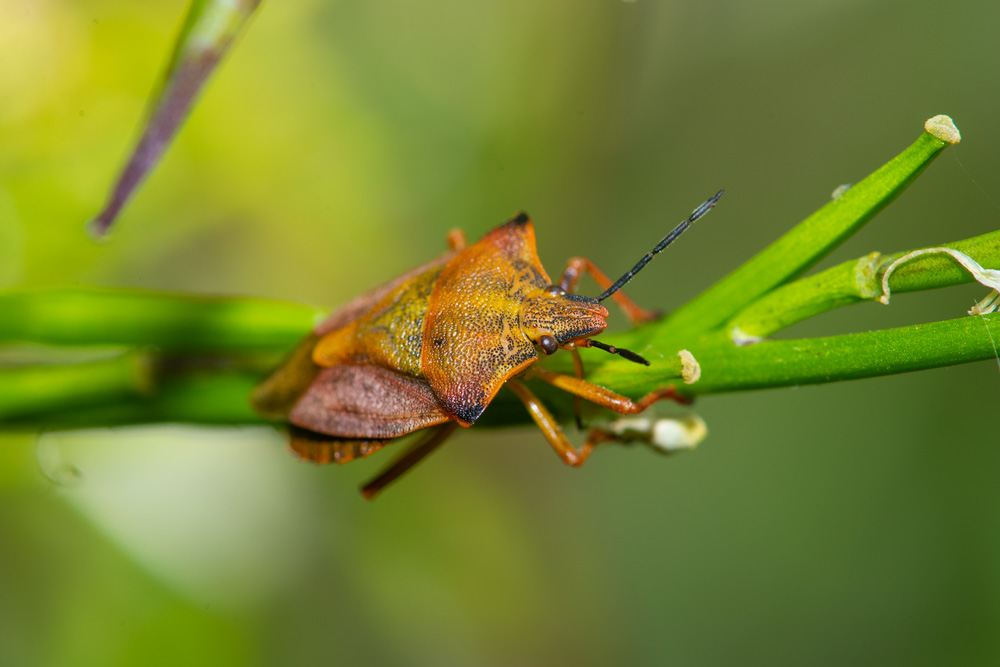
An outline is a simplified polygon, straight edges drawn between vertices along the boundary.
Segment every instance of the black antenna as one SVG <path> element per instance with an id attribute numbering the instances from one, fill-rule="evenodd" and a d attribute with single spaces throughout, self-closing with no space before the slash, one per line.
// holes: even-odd
<path id="1" fill-rule="evenodd" d="M 725 190 L 719 190 L 715 195 L 696 208 L 689 217 L 678 225 L 665 237 L 657 244 L 653 250 L 640 259 L 632 269 L 622 276 L 610 287 L 598 297 L 596 301 L 602 301 L 616 292 L 631 280 L 654 256 L 672 243 L 693 223 L 711 210 L 723 194 Z"/>
<path id="2" fill-rule="evenodd" d="M 587 347 L 594 347 L 622 357 L 627 360 L 647 366 L 651 363 L 641 356 L 629 350 L 605 344 L 593 339 L 587 339 L 581 342 Z"/>

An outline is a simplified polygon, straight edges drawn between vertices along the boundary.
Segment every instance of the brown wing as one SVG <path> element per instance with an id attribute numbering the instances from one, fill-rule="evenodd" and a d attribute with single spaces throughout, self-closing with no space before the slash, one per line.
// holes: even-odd
<path id="1" fill-rule="evenodd" d="M 426 382 L 371 365 L 340 365 L 321 370 L 303 396 L 296 402 L 289 415 L 289 420 L 293 425 L 316 432 L 346 438 L 364 438 L 387 439 L 398 437 L 424 427 L 448 421 L 450 417 L 440 405 Z"/>
<path id="2" fill-rule="evenodd" d="M 255 389 L 252 399 L 252 405 L 257 412 L 270 419 L 285 420 L 299 397 L 303 395 L 317 376 L 319 368 L 312 360 L 313 349 L 322 336 L 345 326 L 361 317 L 393 290 L 431 268 L 445 264 L 455 255 L 455 251 L 447 251 L 433 260 L 359 296 L 338 309 L 314 329 L 314 333 L 303 340 L 280 367 Z"/>

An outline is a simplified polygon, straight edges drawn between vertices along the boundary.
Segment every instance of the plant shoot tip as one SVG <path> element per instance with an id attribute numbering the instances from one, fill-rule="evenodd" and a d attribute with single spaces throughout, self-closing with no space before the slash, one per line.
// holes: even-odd
<path id="1" fill-rule="evenodd" d="M 928 119 L 925 123 L 924 128 L 926 132 L 951 145 L 955 145 L 961 142 L 961 135 L 950 116 L 944 115 L 938 115 Z"/>
<path id="2" fill-rule="evenodd" d="M 685 349 L 678 352 L 680 358 L 682 363 L 682 378 L 685 384 L 692 384 L 698 381 L 701 376 L 701 370 L 700 365 L 690 351 Z"/>

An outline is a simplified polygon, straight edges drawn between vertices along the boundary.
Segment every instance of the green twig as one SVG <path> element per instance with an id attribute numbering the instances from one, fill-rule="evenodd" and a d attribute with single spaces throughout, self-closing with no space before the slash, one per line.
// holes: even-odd
<path id="1" fill-rule="evenodd" d="M 76 408 L 88 408 L 105 404 L 113 404 L 121 400 L 150 393 L 152 389 L 151 365 L 149 355 L 134 351 L 108 358 L 76 364 L 44 366 L 30 366 L 0 369 L 0 420 L 7 421 L 21 417 L 37 417 L 43 423 L 52 415 Z"/>
<path id="2" fill-rule="evenodd" d="M 155 347 L 166 350 L 238 353 L 242 351 L 288 349 L 324 314 L 321 310 L 297 304 L 249 298 L 201 297 L 177 294 L 91 288 L 0 291 L 0 343 L 25 342 L 74 346 L 111 345 Z"/>
<path id="3" fill-rule="evenodd" d="M 877 299 L 882 296 L 882 278 L 887 267 L 908 252 L 883 255 L 875 252 L 855 260 L 848 261 L 819 273 L 780 287 L 749 306 L 729 321 L 723 328 L 737 342 L 744 342 L 768 336 L 792 324 L 838 307 Z M 973 280 L 971 274 L 946 254 L 923 255 L 900 266 L 890 275 L 891 293 L 920 291 L 967 283 Z M 985 266 L 1000 266 L 1000 230 L 970 239 L 942 245 L 963 252 Z"/>
<path id="4" fill-rule="evenodd" d="M 946 141 L 942 132 L 926 132 L 901 154 L 807 218 L 764 250 L 700 295 L 677 310 L 659 326 L 659 330 L 681 335 L 711 330 L 722 325 L 739 312 L 777 287 L 801 275 L 848 238 L 903 192 L 944 148 L 958 140 Z"/>
<path id="5" fill-rule="evenodd" d="M 702 368 L 702 381 L 681 390 L 685 393 L 693 395 L 815 384 L 904 373 L 994 358 L 996 351 L 994 343 L 1000 333 L 1000 312 L 980 317 L 970 316 L 951 320 L 884 330 L 813 339 L 770 341 L 739 347 L 728 344 L 706 344 L 692 349 Z"/>
<path id="6" fill-rule="evenodd" d="M 252 411 L 248 397 L 261 376 L 258 372 L 229 371 L 218 373 L 198 373 L 159 379 L 155 391 L 142 395 L 127 390 L 126 382 L 122 381 L 119 392 L 110 394 L 103 403 L 87 406 L 76 400 L 70 401 L 60 409 L 53 409 L 54 403 L 43 406 L 46 410 L 23 411 L 6 415 L 2 421 L 3 427 L 10 430 L 71 429 L 171 422 L 223 425 L 244 425 L 265 424 L 269 422 Z"/>
<path id="7" fill-rule="evenodd" d="M 680 393 L 691 396 L 822 383 L 903 373 L 994 358 L 994 340 L 1000 345 L 1000 312 L 981 317 L 965 317 L 949 321 L 815 339 L 771 341 L 740 347 L 717 335 L 697 342 L 690 347 L 701 368 L 701 379 L 693 384 L 679 382 L 679 364 L 670 358 L 656 363 L 645 373 L 634 373 L 625 362 L 613 361 L 597 365 L 588 358 L 588 379 L 614 390 L 636 397 L 668 384 L 675 384 Z M 92 383 L 91 367 L 77 366 L 73 394 L 68 400 L 57 393 L 40 392 L 32 409 L 15 417 L 9 412 L 3 422 L 7 428 L 73 428 L 159 422 L 179 422 L 221 424 L 262 424 L 268 422 L 252 412 L 247 398 L 262 374 L 258 371 L 236 369 L 218 373 L 169 374 L 154 382 L 156 390 L 144 398 L 141 386 L 128 372 L 109 372 L 112 382 L 99 382 L 100 386 L 113 388 L 101 397 L 105 404 L 84 409 L 79 403 L 81 382 Z M 501 390 L 480 423 L 494 426 L 529 422 L 523 406 L 510 393 Z M 532 386 L 559 419 L 572 418 L 573 400 L 565 393 L 537 381 Z M 547 367 L 571 373 L 571 363 L 555 355 Z M 32 368 L 30 372 L 40 381 L 54 369 Z M 127 371 L 129 362 L 121 361 L 121 371 Z M 57 373 L 73 371 L 62 367 Z"/>

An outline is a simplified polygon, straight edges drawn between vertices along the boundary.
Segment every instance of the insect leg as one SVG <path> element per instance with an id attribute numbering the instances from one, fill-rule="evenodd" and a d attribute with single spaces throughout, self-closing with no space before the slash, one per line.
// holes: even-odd
<path id="1" fill-rule="evenodd" d="M 363 497 L 370 500 L 380 491 L 432 452 L 448 438 L 459 425 L 455 422 L 448 422 L 431 428 L 428 434 L 414 444 L 376 477 L 361 487 L 361 493 Z"/>
<path id="2" fill-rule="evenodd" d="M 457 251 L 463 250 L 467 244 L 467 240 L 464 231 L 460 229 L 452 229 L 447 233 L 446 238 L 447 243 L 450 250 Z"/>
<path id="3" fill-rule="evenodd" d="M 573 293 L 580 277 L 585 270 L 594 280 L 603 291 L 612 286 L 612 282 L 589 258 L 577 257 L 569 260 L 557 286 L 569 293 Z M 637 324 L 655 319 L 660 315 L 655 311 L 643 309 L 622 292 L 618 291 L 611 295 L 632 323 Z"/>
<path id="4" fill-rule="evenodd" d="M 582 465 L 590 455 L 597 443 L 608 438 L 604 437 L 595 437 L 595 431 L 578 450 L 573 447 L 552 415 L 530 390 L 527 386 L 518 380 L 509 380 L 506 385 L 512 389 L 525 405 L 536 424 L 555 451 L 566 464 L 576 467 Z"/>
<path id="5" fill-rule="evenodd" d="M 574 348 L 570 350 L 573 360 L 575 377 L 582 380 L 584 375 L 583 363 L 578 350 Z M 580 396 L 574 396 L 574 412 L 577 429 L 582 431 L 584 427 L 581 416 L 581 411 Z"/>
<path id="6" fill-rule="evenodd" d="M 672 385 L 652 392 L 639 400 L 635 401 L 595 384 L 571 376 L 560 374 L 541 368 L 536 368 L 533 372 L 534 376 L 570 393 L 602 406 L 609 408 L 623 414 L 635 414 L 643 411 L 655 402 L 665 399 L 670 399 L 683 404 L 690 404 L 691 400 L 678 394 Z"/>

